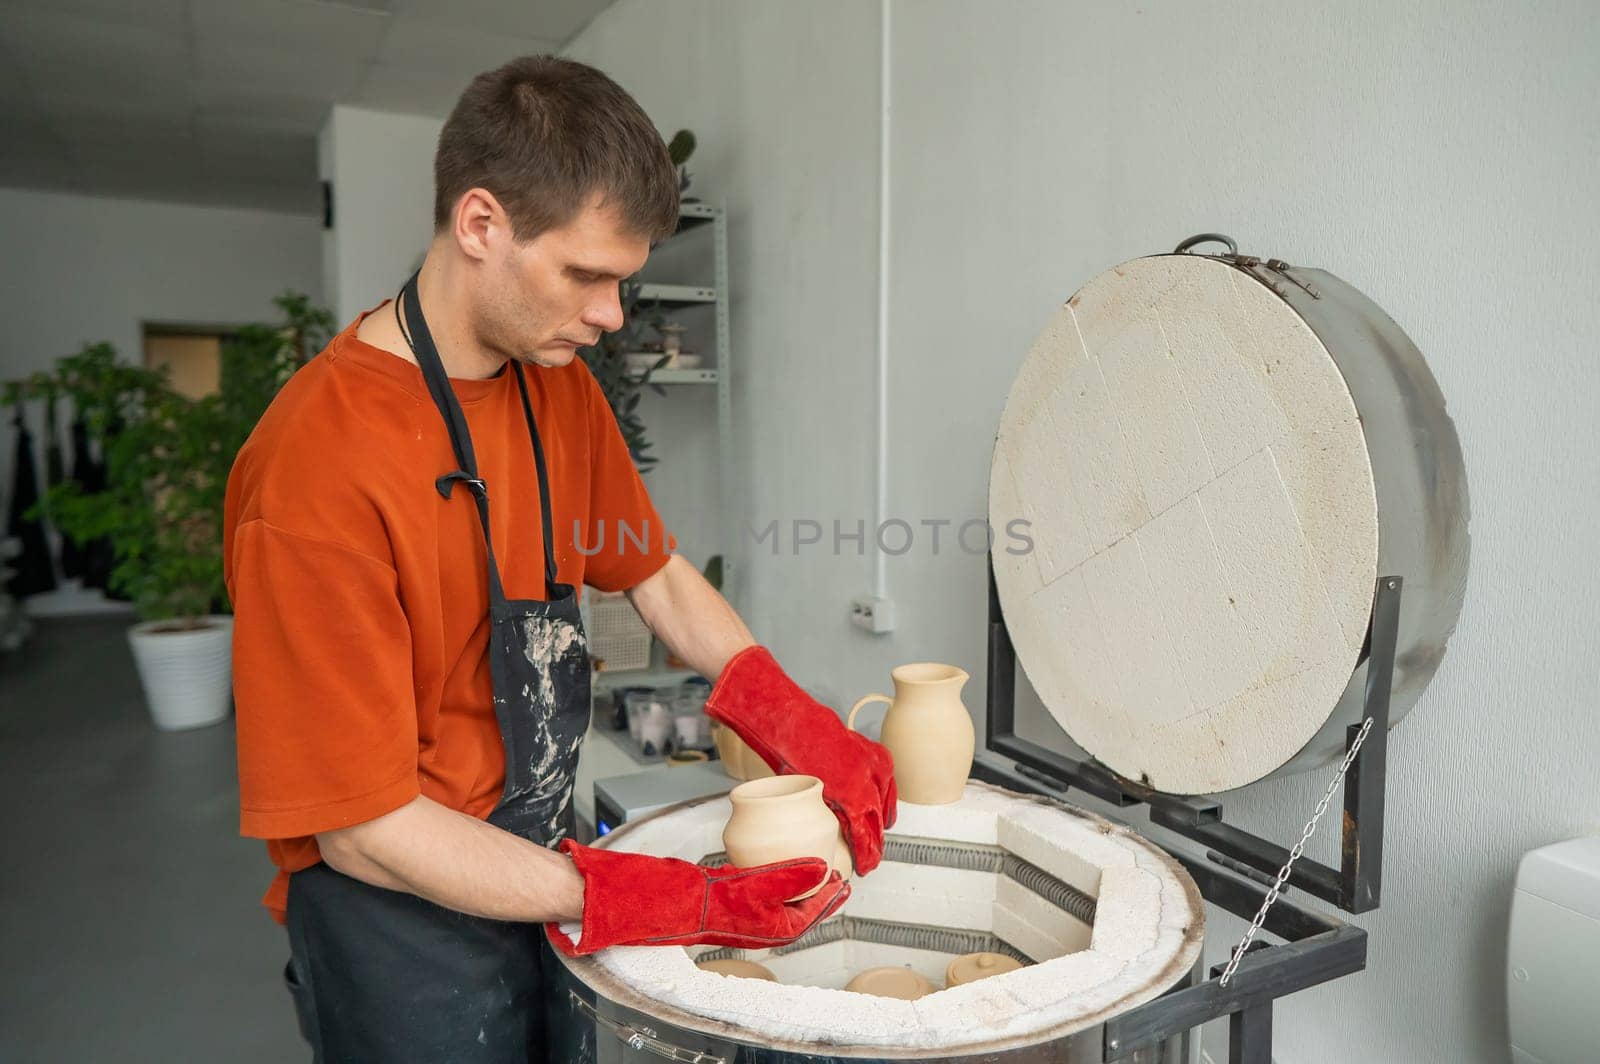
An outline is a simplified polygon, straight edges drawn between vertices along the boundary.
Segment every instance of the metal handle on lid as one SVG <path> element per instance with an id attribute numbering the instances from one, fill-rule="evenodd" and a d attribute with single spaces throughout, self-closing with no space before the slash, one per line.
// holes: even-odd
<path id="1" fill-rule="evenodd" d="M 1190 254 L 1192 248 L 1205 243 L 1220 243 L 1227 248 L 1227 253 L 1210 257 L 1229 260 L 1234 266 L 1265 284 L 1282 299 L 1287 293 L 1285 282 L 1301 289 L 1313 299 L 1321 300 L 1321 293 L 1308 279 L 1289 272 L 1292 268 L 1286 261 L 1274 258 L 1263 260 L 1256 256 L 1239 254 L 1235 240 L 1225 234 L 1205 233 L 1187 238 L 1175 248 L 1174 254 Z"/>
<path id="2" fill-rule="evenodd" d="M 726 1058 L 703 1052 L 675 1046 L 659 1039 L 654 1031 L 648 1028 L 631 1026 L 601 1015 L 594 1006 L 573 990 L 569 990 L 569 998 L 582 1011 L 592 1018 L 596 1023 L 610 1031 L 631 1048 L 637 1051 L 646 1051 L 681 1064 L 727 1064 Z"/>
<path id="3" fill-rule="evenodd" d="M 1238 256 L 1238 249 L 1234 240 L 1227 235 L 1215 233 L 1204 233 L 1190 237 L 1179 244 L 1175 249 L 1174 254 L 1182 254 L 1189 253 L 1192 248 L 1201 244 L 1214 242 L 1223 244 L 1227 247 L 1229 256 Z"/>

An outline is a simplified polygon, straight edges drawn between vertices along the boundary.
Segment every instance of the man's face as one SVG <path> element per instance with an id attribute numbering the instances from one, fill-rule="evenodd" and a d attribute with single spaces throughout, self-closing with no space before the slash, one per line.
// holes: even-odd
<path id="1" fill-rule="evenodd" d="M 614 211 L 592 199 L 569 224 L 546 231 L 525 244 L 506 239 L 493 249 L 486 265 L 477 318 L 483 345 L 505 356 L 536 365 L 563 366 L 571 361 L 579 347 L 593 345 L 603 332 L 615 331 L 624 324 L 618 289 L 619 282 L 639 271 L 649 254 L 648 241 L 624 229 Z"/>

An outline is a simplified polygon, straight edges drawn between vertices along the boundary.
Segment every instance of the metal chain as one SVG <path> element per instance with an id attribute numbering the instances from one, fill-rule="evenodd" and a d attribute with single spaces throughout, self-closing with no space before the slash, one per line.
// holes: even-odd
<path id="1" fill-rule="evenodd" d="M 1303 854 L 1304 849 L 1354 760 L 1373 725 L 1373 719 L 1368 716 L 1304 829 L 1300 838 L 1290 852 L 1287 862 L 1283 865 L 1246 932 L 1235 949 L 1220 979 L 1220 986 L 1226 987 L 1253 939 L 1260 929 L 1269 910 L 1279 897 L 1295 863 Z"/>

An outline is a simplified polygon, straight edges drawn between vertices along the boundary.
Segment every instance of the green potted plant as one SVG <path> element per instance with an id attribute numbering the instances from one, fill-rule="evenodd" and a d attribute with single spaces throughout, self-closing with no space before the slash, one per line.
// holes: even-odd
<path id="1" fill-rule="evenodd" d="M 248 325 L 223 344 L 220 390 L 195 401 L 171 389 L 165 373 L 119 363 L 110 344 L 97 344 L 60 361 L 53 373 L 37 375 L 10 388 L 8 397 L 24 397 L 52 387 L 72 401 L 103 450 L 106 488 L 89 494 L 72 481 L 50 487 L 42 508 L 62 533 L 80 544 L 106 537 L 116 555 L 110 586 L 131 599 L 139 619 L 128 634 L 149 707 L 158 726 L 167 729 L 201 726 L 223 719 L 229 711 L 231 686 L 231 626 L 222 566 L 222 518 L 227 475 L 239 450 L 269 402 L 289 376 L 326 342 L 332 318 L 292 293 L 275 300 L 285 319 L 274 325 Z"/>
<path id="2" fill-rule="evenodd" d="M 656 308 L 642 306 L 640 282 L 630 280 L 621 283 L 620 300 L 625 322 L 620 330 L 603 334 L 597 344 L 580 350 L 580 355 L 585 361 L 607 399 L 637 468 L 643 473 L 648 472 L 658 459 L 648 453 L 651 447 L 642 418 L 637 409 L 642 388 L 649 384 L 658 394 L 665 394 L 659 385 L 650 385 L 650 376 L 669 360 L 664 352 L 657 361 L 641 374 L 628 368 L 627 355 L 641 351 L 643 331 L 664 321 Z"/>
<path id="3" fill-rule="evenodd" d="M 687 170 L 686 165 L 697 145 L 696 137 L 691 130 L 683 129 L 677 132 L 668 144 L 669 158 L 679 173 L 679 187 L 680 195 L 686 193 L 692 181 L 692 176 Z M 689 201 L 693 201 L 694 197 L 685 197 Z"/>
<path id="4" fill-rule="evenodd" d="M 642 418 L 637 411 L 641 390 L 648 385 L 658 394 L 666 394 L 660 385 L 651 383 L 651 375 L 671 359 L 665 352 L 642 373 L 629 368 L 626 356 L 644 351 L 643 333 L 646 329 L 657 330 L 667 322 L 659 307 L 641 300 L 641 284 L 634 280 L 625 280 L 620 284 L 620 301 L 624 316 L 624 326 L 615 332 L 602 334 L 598 344 L 579 350 L 606 397 L 640 473 L 648 473 L 658 459 L 648 453 L 651 447 Z M 683 129 L 676 132 L 668 145 L 669 156 L 679 175 L 680 195 L 687 191 L 692 178 L 685 166 L 697 146 L 693 131 Z"/>

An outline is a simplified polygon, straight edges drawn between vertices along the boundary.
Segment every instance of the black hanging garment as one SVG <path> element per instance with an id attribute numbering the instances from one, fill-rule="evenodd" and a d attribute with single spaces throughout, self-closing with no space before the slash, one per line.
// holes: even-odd
<path id="1" fill-rule="evenodd" d="M 44 489 L 47 491 L 65 480 L 65 467 L 58 424 L 56 416 L 56 403 L 53 397 L 46 400 L 45 413 L 46 470 Z"/>
<path id="2" fill-rule="evenodd" d="M 24 423 L 20 407 L 15 414 L 16 450 L 7 528 L 7 535 L 21 542 L 21 553 L 9 563 L 15 571 L 7 583 L 7 590 L 18 599 L 38 593 L 53 590 L 57 585 L 50 548 L 41 521 L 23 516 L 39 501 L 39 490 L 31 436 Z"/>

